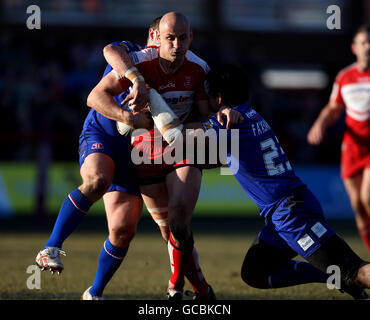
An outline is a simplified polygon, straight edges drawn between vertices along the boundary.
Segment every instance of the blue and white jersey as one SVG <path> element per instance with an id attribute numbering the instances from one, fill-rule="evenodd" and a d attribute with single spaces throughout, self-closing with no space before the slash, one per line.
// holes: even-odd
<path id="1" fill-rule="evenodd" d="M 83 130 L 92 125 L 107 134 L 111 136 L 119 136 L 123 137 L 118 132 L 116 126 L 116 121 L 107 118 L 102 115 L 93 109 L 91 109 L 86 118 L 84 123 Z M 141 48 L 140 46 L 132 42 L 128 41 L 117 41 L 110 44 L 120 46 L 126 48 L 127 52 L 130 53 L 135 51 L 139 51 Z M 113 98 L 119 106 L 120 105 L 128 93 L 128 90 Z M 112 71 L 112 67 L 108 64 L 103 74 L 102 78 Z"/>
<path id="2" fill-rule="evenodd" d="M 296 176 L 292 167 L 277 138 L 268 123 L 253 109 L 246 103 L 233 108 L 242 114 L 244 118 L 243 123 L 231 127 L 231 130 L 223 131 L 227 136 L 227 149 L 228 163 L 232 173 L 246 192 L 256 203 L 261 210 L 260 215 L 266 217 L 272 212 L 276 204 L 282 199 L 289 195 L 290 191 L 300 186 L 304 186 L 303 182 Z M 212 128 L 216 130 L 219 144 L 221 140 L 220 128 L 226 130 L 217 120 L 216 115 L 203 123 L 204 128 L 208 129 Z M 233 133 L 239 134 L 238 139 Z M 234 148 L 238 152 L 232 152 Z"/>

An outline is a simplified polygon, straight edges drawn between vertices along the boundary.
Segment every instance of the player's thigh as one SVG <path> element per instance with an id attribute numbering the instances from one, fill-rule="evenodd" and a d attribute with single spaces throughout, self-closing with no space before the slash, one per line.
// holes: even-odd
<path id="1" fill-rule="evenodd" d="M 168 195 L 166 183 L 162 183 L 146 185 L 139 186 L 143 200 L 148 210 L 152 217 L 155 221 L 165 219 L 167 219 L 168 205 Z"/>
<path id="2" fill-rule="evenodd" d="M 321 205 L 317 199 L 310 190 L 304 187 L 301 187 L 291 191 L 289 195 L 280 202 L 271 215 L 271 221 L 278 235 L 285 241 L 288 246 L 298 254 L 305 259 L 318 249 L 326 241 L 332 236 L 335 232 L 328 224 L 324 217 Z"/>
<path id="3" fill-rule="evenodd" d="M 115 166 L 114 162 L 111 157 L 105 154 L 101 153 L 90 153 L 85 159 L 80 169 L 80 173 L 84 184 L 95 183 L 106 184 L 110 185 L 113 179 L 115 170 Z"/>
<path id="4" fill-rule="evenodd" d="M 168 191 L 169 199 L 169 210 L 174 209 L 180 216 L 185 215 L 187 216 L 192 213 L 195 207 L 199 195 L 201 183 L 201 179 L 202 175 L 200 169 L 192 166 L 185 166 L 176 169 L 170 173 L 166 176 L 166 182 Z"/>
<path id="5" fill-rule="evenodd" d="M 356 206 L 356 205 L 360 199 L 361 190 L 362 178 L 362 173 L 360 172 L 350 177 L 344 178 L 343 181 L 346 191 L 350 199 L 352 206 Z"/>
<path id="6" fill-rule="evenodd" d="M 135 233 L 137 223 L 141 215 L 142 209 L 142 199 L 137 195 L 119 191 L 113 191 L 105 194 L 103 197 L 104 204 L 107 217 L 109 231 L 116 233 L 118 232 Z"/>
<path id="7" fill-rule="evenodd" d="M 163 183 L 144 185 L 140 186 L 140 189 L 145 205 L 150 208 L 167 208 L 168 202 L 168 196 L 167 187 L 165 183 L 163 181 Z"/>
<path id="8" fill-rule="evenodd" d="M 363 179 L 362 172 L 357 172 L 354 176 L 348 177 L 343 179 L 344 186 L 349 197 L 351 205 L 354 211 L 357 228 L 361 230 L 366 226 L 364 207 L 361 200 L 361 187 Z"/>
<path id="9" fill-rule="evenodd" d="M 363 206 L 366 208 L 368 216 L 369 214 L 370 216 L 370 167 L 368 167 L 363 170 L 361 188 L 361 192 L 360 190 L 361 195 L 360 195 Z"/>
<path id="10" fill-rule="evenodd" d="M 160 183 L 156 184 L 144 185 L 140 187 L 142 197 L 147 208 L 149 213 L 154 221 L 158 226 L 161 232 L 163 239 L 167 242 L 170 234 L 168 222 L 168 195 L 167 188 L 165 183 Z"/>

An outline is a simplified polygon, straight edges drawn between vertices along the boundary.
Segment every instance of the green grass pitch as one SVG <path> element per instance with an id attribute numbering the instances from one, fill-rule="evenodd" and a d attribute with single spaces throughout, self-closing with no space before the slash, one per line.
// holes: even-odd
<path id="1" fill-rule="evenodd" d="M 98 232 L 89 232 L 77 231 L 66 241 L 63 248 L 67 253 L 66 257 L 62 256 L 65 269 L 60 276 L 46 272 L 41 272 L 41 289 L 28 289 L 26 285 L 27 279 L 32 274 L 27 274 L 26 270 L 29 265 L 35 264 L 34 259 L 37 253 L 46 241 L 49 235 L 46 231 L 40 233 L 31 231 L 13 232 L 8 231 L 0 233 L 0 273 L 2 277 L 0 284 L 0 299 L 79 299 L 84 290 L 92 284 L 97 266 L 97 259 L 103 243 L 107 236 L 103 229 Z M 232 225 L 224 225 L 228 232 L 223 233 L 194 228 L 195 244 L 199 253 L 200 263 L 207 280 L 213 287 L 219 299 L 226 300 L 275 299 L 294 300 L 311 299 L 316 300 L 351 299 L 348 295 L 342 294 L 335 290 L 328 290 L 325 284 L 310 284 L 281 289 L 258 290 L 250 287 L 243 283 L 240 277 L 240 269 L 246 251 L 256 235 L 260 224 L 253 228 L 247 228 L 243 231 L 238 225 L 238 232 L 233 232 Z M 151 232 L 141 229 L 139 224 L 138 232 L 131 245 L 127 256 L 120 268 L 106 288 L 104 294 L 105 299 L 126 299 L 130 300 L 165 299 L 165 295 L 170 272 L 167 247 L 153 223 Z M 351 223 L 349 227 L 336 229 L 363 259 L 369 260 L 369 255 Z M 191 289 L 187 283 L 186 289 Z M 244 222 L 249 226 L 249 221 Z"/>

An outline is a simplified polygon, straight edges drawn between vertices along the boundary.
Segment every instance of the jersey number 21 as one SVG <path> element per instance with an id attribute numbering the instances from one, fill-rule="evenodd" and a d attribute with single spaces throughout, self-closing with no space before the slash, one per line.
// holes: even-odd
<path id="1" fill-rule="evenodd" d="M 284 163 L 276 163 L 275 161 L 280 155 L 284 155 L 285 154 L 281 147 L 278 149 L 277 145 L 274 139 L 270 138 L 265 140 L 260 143 L 261 149 L 263 152 L 263 157 L 265 165 L 265 167 L 269 176 L 271 176 L 278 175 L 283 173 L 287 170 L 292 170 L 292 168 L 289 162 L 290 161 L 286 161 L 284 165 Z M 277 138 L 275 137 L 275 138 L 277 142 Z M 280 150 L 280 154 L 279 156 L 279 152 Z"/>

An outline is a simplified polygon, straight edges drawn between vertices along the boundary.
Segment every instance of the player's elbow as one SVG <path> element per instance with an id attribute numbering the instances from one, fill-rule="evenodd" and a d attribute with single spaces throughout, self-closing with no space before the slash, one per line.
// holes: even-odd
<path id="1" fill-rule="evenodd" d="M 89 94 L 87 98 L 86 104 L 93 109 L 96 104 L 96 100 L 98 95 L 97 90 L 95 87 Z"/>
<path id="2" fill-rule="evenodd" d="M 105 58 L 110 54 L 111 54 L 114 49 L 114 45 L 113 44 L 110 44 L 106 45 L 103 49 L 103 54 Z"/>
<path id="3" fill-rule="evenodd" d="M 86 103 L 88 107 L 92 107 L 93 103 L 94 90 L 92 90 L 89 94 L 87 98 Z"/>

